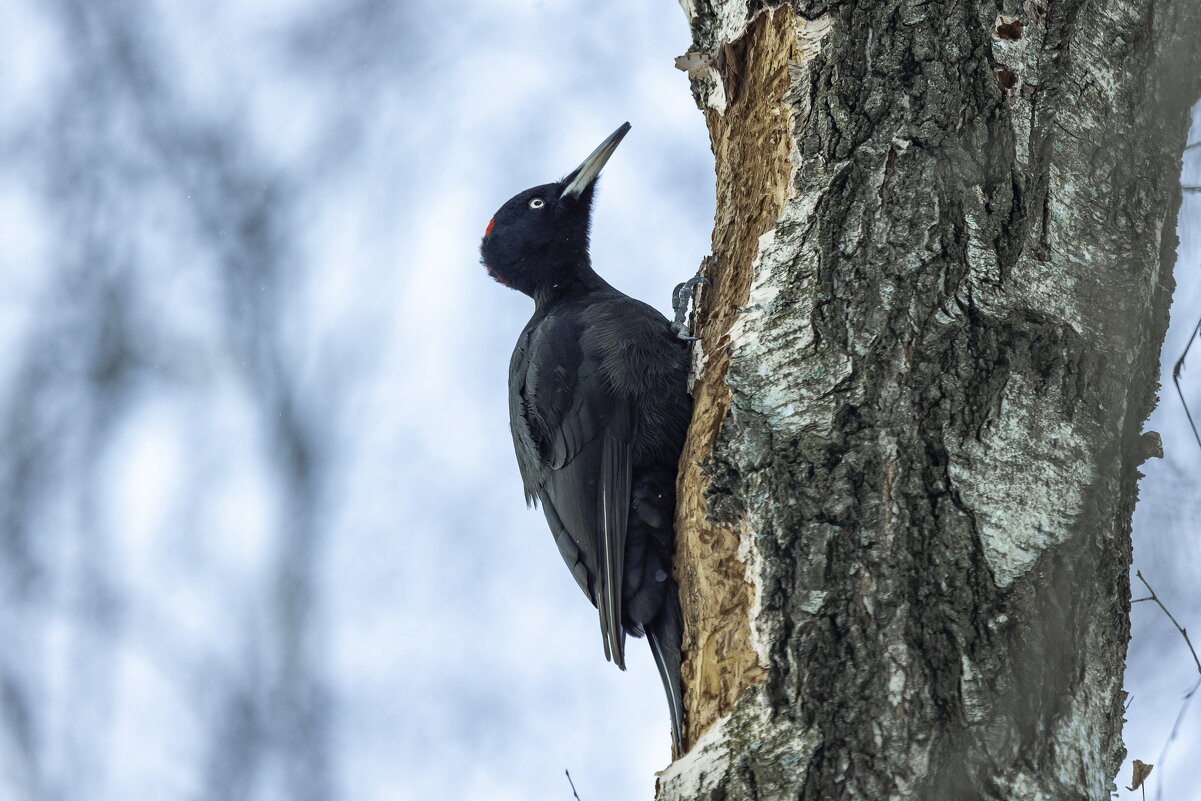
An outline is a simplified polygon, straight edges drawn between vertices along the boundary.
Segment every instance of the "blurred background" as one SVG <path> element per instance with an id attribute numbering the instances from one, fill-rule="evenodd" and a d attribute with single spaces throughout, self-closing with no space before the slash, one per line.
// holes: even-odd
<path id="1" fill-rule="evenodd" d="M 667 311 L 670 291 L 706 254 L 713 211 L 712 161 L 703 120 L 671 59 L 689 47 L 688 23 L 673 1 L 443 3 L 436 0 L 239 0 L 191 4 L 144 0 L 0 0 L 0 801 L 174 799 L 569 799 L 568 768 L 584 800 L 652 798 L 653 772 L 670 761 L 666 708 L 647 648 L 632 648 L 627 674 L 603 661 L 594 613 L 563 568 L 540 514 L 525 509 L 507 430 L 506 373 L 512 344 L 530 312 L 529 300 L 489 280 L 478 263 L 478 241 L 492 212 L 515 191 L 562 176 L 623 120 L 634 128 L 604 173 L 594 224 L 594 261 L 614 285 Z M 1201 630 L 1200 455 L 1166 375 L 1164 402 L 1149 426 L 1164 434 L 1166 458 L 1148 463 L 1136 523 L 1136 562 L 1183 624 Z M 1196 673 L 1183 642 L 1157 608 L 1136 605 L 1127 732 L 1133 758 L 1156 762 Z M 1179 285 L 1165 356 L 1169 371 L 1201 313 L 1201 193 L 1185 194 Z M 1201 708 L 1188 710 L 1161 772 L 1173 799 L 1201 798 L 1190 774 L 1201 743 Z M 1201 350 L 1184 376 L 1195 409 L 1201 409 Z M 1201 149 L 1186 154 L 1185 184 L 1201 184 Z"/>

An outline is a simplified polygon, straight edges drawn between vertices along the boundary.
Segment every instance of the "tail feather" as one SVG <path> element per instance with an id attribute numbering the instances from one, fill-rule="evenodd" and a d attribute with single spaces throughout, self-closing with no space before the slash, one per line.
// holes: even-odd
<path id="1" fill-rule="evenodd" d="M 671 719 L 674 755 L 679 756 L 683 754 L 683 706 L 681 680 L 681 645 L 683 628 L 682 617 L 675 587 L 671 587 L 662 611 L 646 629 L 647 636 L 667 697 Z"/>
<path id="2" fill-rule="evenodd" d="M 627 527 L 630 504 L 630 481 L 631 445 L 607 435 L 603 443 L 601 465 L 603 478 L 599 488 L 599 565 L 597 604 L 606 658 L 614 662 L 620 669 L 625 670 L 624 653 L 623 605 L 624 595 L 622 586 L 627 535 Z"/>

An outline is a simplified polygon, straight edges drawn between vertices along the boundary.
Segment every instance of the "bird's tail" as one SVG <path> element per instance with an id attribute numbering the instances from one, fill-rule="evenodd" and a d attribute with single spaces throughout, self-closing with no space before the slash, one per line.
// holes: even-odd
<path id="1" fill-rule="evenodd" d="M 682 616 L 675 586 L 669 589 L 663 609 L 646 630 L 648 640 L 665 689 L 671 717 L 674 754 L 678 757 L 683 755 L 683 708 L 681 678 L 681 645 L 683 629 Z"/>

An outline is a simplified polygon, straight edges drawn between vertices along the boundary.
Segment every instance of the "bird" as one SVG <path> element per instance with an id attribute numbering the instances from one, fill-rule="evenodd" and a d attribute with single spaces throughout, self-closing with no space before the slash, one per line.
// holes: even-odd
<path id="1" fill-rule="evenodd" d="M 605 657 L 625 671 L 625 636 L 646 637 L 667 695 L 674 753 L 682 753 L 684 717 L 680 674 L 683 621 L 672 565 L 675 541 L 676 476 L 693 405 L 687 387 L 691 340 L 682 329 L 679 302 L 699 278 L 680 285 L 675 292 L 676 322 L 671 322 L 653 307 L 614 288 L 593 269 L 589 249 L 591 216 L 598 175 L 631 127 L 627 121 L 609 136 L 577 167 L 560 180 L 526 189 L 506 201 L 489 221 L 481 245 L 481 262 L 493 279 L 534 299 L 534 313 L 519 335 L 510 363 L 508 389 L 511 433 L 527 504 L 541 507 L 560 554 L 581 590 L 598 610 Z"/>

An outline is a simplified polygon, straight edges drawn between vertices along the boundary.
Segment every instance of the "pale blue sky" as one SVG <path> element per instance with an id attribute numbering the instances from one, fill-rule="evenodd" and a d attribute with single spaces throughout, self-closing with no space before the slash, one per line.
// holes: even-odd
<path id="1" fill-rule="evenodd" d="M 687 20 L 672 1 L 474 3 L 270 0 L 205 3 L 0 0 L 0 365 L 0 411 L 10 455 L 0 461 L 0 487 L 21 523 L 5 533 L 0 581 L 0 679 L 15 699 L 0 716 L 0 799 L 293 799 L 303 795 L 350 799 L 570 799 L 563 769 L 570 769 L 583 800 L 651 798 L 654 771 L 667 765 L 670 735 L 660 685 L 645 648 L 633 647 L 627 674 L 604 662 L 594 613 L 563 566 L 539 513 L 526 510 L 508 435 L 505 378 L 511 348 L 531 302 L 491 281 L 478 263 L 478 241 L 493 210 L 519 189 L 561 177 L 623 120 L 634 125 L 602 177 L 593 231 L 595 265 L 616 286 L 666 311 L 671 287 L 693 273 L 707 249 L 713 209 L 712 163 L 704 122 L 673 59 L 689 48 Z M 1167 459 L 1147 464 L 1135 557 L 1187 625 L 1199 626 L 1198 455 L 1171 395 L 1151 423 L 1164 435 Z M 1190 678 L 1191 661 L 1155 609 L 1136 608 L 1128 733 L 1133 757 L 1155 761 Z M 1177 303 L 1165 356 L 1179 352 L 1201 308 L 1201 194 L 1186 197 Z M 1201 736 L 1201 710 L 1192 710 L 1166 767 L 1174 800 L 1199 792 L 1184 772 Z M 1185 171 L 1201 184 L 1201 151 L 1191 152 Z M 1186 373 L 1201 408 L 1201 365 Z M 304 720 L 317 735 L 296 742 Z"/>

